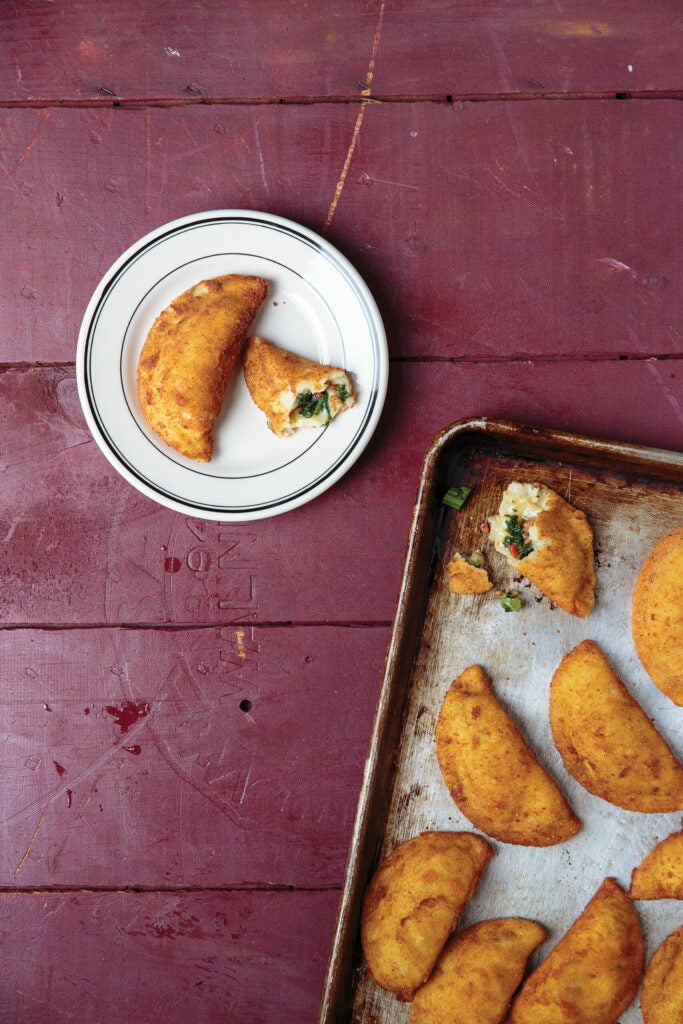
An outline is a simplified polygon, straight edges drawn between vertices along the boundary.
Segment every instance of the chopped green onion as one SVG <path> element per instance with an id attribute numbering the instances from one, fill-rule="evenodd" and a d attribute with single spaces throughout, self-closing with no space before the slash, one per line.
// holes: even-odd
<path id="1" fill-rule="evenodd" d="M 513 549 L 511 553 L 516 559 L 520 560 L 528 556 L 534 549 L 534 545 L 526 539 L 524 535 L 522 525 L 517 515 L 514 513 L 505 517 L 505 521 L 507 533 L 503 540 L 503 545 Z"/>
<path id="2" fill-rule="evenodd" d="M 522 604 L 521 599 L 507 592 L 500 600 L 500 604 L 506 613 L 509 612 L 516 612 L 521 610 Z"/>
<path id="3" fill-rule="evenodd" d="M 443 497 L 442 503 L 452 508 L 459 510 L 464 506 L 471 492 L 472 488 L 464 486 L 459 486 L 450 488 Z"/>
<path id="4" fill-rule="evenodd" d="M 320 393 L 313 394 L 309 391 L 300 393 L 297 398 L 297 408 L 300 415 L 304 418 L 309 419 L 318 414 L 324 411 L 327 415 L 326 423 L 330 423 L 331 415 L 328 396 L 328 392 L 326 390 Z"/>

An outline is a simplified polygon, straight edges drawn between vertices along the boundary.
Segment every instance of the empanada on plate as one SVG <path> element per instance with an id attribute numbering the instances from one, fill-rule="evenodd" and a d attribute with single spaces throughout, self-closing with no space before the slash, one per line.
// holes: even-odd
<path id="1" fill-rule="evenodd" d="M 444 948 L 429 979 L 417 990 L 411 1006 L 410 1024 L 500 1024 L 523 977 L 529 956 L 546 938 L 546 930 L 536 922 L 517 918 L 503 918 L 479 922 L 452 937 Z"/>
<path id="2" fill-rule="evenodd" d="M 663 538 L 648 555 L 640 570 L 633 593 L 631 622 L 633 639 L 640 661 L 655 685 L 677 705 L 683 706 L 683 525 Z"/>
<path id="3" fill-rule="evenodd" d="M 645 857 L 639 866 L 633 869 L 629 894 L 632 899 L 644 900 L 675 899 L 683 900 L 683 830 L 670 835 L 655 846 Z"/>
<path id="4" fill-rule="evenodd" d="M 497 515 L 489 518 L 490 538 L 498 552 L 504 555 L 515 572 L 524 576 L 558 607 L 577 617 L 587 617 L 594 605 L 596 581 L 592 530 L 585 515 L 547 487 L 514 481 L 505 489 Z"/>
<path id="5" fill-rule="evenodd" d="M 624 809 L 646 813 L 667 812 L 683 809 L 683 769 L 643 709 L 631 695 L 594 642 L 587 639 L 564 657 L 553 677 L 550 689 L 550 722 L 554 740 L 567 770 L 590 793 Z"/>
<path id="6" fill-rule="evenodd" d="M 269 429 L 279 437 L 284 437 L 305 426 L 321 427 L 326 425 L 340 413 L 354 406 L 355 397 L 351 380 L 343 369 L 315 362 L 278 347 L 259 337 L 252 337 L 247 342 L 243 363 L 245 381 L 253 401 L 266 416 Z"/>
<path id="7" fill-rule="evenodd" d="M 581 914 L 537 969 L 531 974 L 514 1000 L 508 1020 L 510 1024 L 614 1024 L 634 999 L 641 978 L 643 961 L 643 942 L 638 920 L 631 902 L 613 879 L 607 877 Z"/>
<path id="8" fill-rule="evenodd" d="M 641 1008 L 644 1024 L 683 1024 L 683 925 L 664 940 L 653 954 L 645 971 L 641 996 Z"/>
<path id="9" fill-rule="evenodd" d="M 146 338 L 138 363 L 137 384 L 141 410 L 150 427 L 171 447 L 190 459 L 203 462 L 211 461 L 213 453 L 212 429 L 221 409 L 229 380 L 243 347 L 248 329 L 267 293 L 267 284 L 262 278 L 232 274 L 202 281 L 177 297 L 156 319 Z"/>
<path id="10" fill-rule="evenodd" d="M 367 887 L 361 915 L 361 943 L 370 974 L 378 985 L 392 992 L 402 1001 L 410 1001 L 416 989 L 427 979 L 463 908 L 471 896 L 493 852 L 489 844 L 481 837 L 465 832 L 425 832 L 396 847 L 380 864 Z"/>
<path id="11" fill-rule="evenodd" d="M 548 846 L 565 841 L 580 830 L 581 822 L 573 813 L 556 784 L 538 762 L 535 754 L 497 700 L 481 667 L 474 665 L 464 671 L 452 684 L 442 704 L 436 727 L 437 756 L 443 777 L 454 800 L 464 815 L 478 828 L 490 836 L 504 842 L 532 846 Z"/>

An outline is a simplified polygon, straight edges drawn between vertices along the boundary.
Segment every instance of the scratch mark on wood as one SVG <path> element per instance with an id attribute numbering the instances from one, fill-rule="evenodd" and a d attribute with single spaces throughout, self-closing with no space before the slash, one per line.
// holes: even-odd
<path id="1" fill-rule="evenodd" d="M 18 865 L 15 870 L 15 874 L 19 873 L 29 856 L 32 848 L 36 840 L 48 810 L 49 805 L 44 808 L 35 830 L 27 847 Z"/>
<path id="2" fill-rule="evenodd" d="M 404 182 L 400 182 L 389 179 L 382 179 L 373 177 L 364 172 L 360 176 L 359 180 L 361 183 L 374 184 L 383 184 L 409 190 L 418 191 L 418 186 Z"/>
<path id="3" fill-rule="evenodd" d="M 658 366 L 654 360 L 648 360 L 646 364 L 649 371 L 658 383 L 661 390 L 670 405 L 679 424 L 683 427 L 683 410 L 680 403 L 671 389 L 664 380 Z"/>
<path id="4" fill-rule="evenodd" d="M 634 280 L 637 278 L 637 273 L 633 268 L 617 259 L 608 257 L 598 258 L 596 262 L 604 264 L 618 270 L 622 270 L 628 273 L 630 277 Z"/>
<path id="5" fill-rule="evenodd" d="M 354 153 L 364 117 L 366 108 L 371 96 L 375 65 L 384 15 L 386 0 L 382 0 L 380 9 L 364 88 L 361 92 L 361 103 L 354 127 L 351 140 L 334 194 L 322 232 L 324 236 L 330 226 L 345 184 L 350 164 Z"/>
<path id="6" fill-rule="evenodd" d="M 149 200 L 150 190 L 151 143 L 151 128 L 149 107 L 145 112 L 145 158 L 144 181 L 144 206 L 146 215 L 150 213 L 150 204 Z"/>
<path id="7" fill-rule="evenodd" d="M 7 179 L 12 190 L 17 193 L 23 202 L 25 202 L 32 210 L 32 204 L 22 189 L 18 186 L 5 166 L 0 161 L 0 169 Z M 8 191 L 11 189 L 2 188 L 1 191 Z"/>
<path id="8" fill-rule="evenodd" d="M 8 172 L 10 177 L 14 176 L 16 172 L 28 156 L 39 136 L 45 124 L 52 115 L 52 111 L 43 111 L 35 132 L 24 148 L 18 160 L 10 172 Z"/>
<path id="9" fill-rule="evenodd" d="M 264 188 L 268 197 L 270 197 L 270 190 L 267 178 L 263 154 L 260 139 L 258 128 L 260 122 L 263 118 L 259 118 L 254 125 L 254 133 L 256 141 L 261 177 Z"/>

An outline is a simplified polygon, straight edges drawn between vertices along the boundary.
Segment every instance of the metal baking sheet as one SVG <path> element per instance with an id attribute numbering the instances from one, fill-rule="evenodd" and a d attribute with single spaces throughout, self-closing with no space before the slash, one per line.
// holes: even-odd
<path id="1" fill-rule="evenodd" d="M 683 522 L 683 455 L 488 420 L 470 420 L 451 425 L 435 439 L 425 458 L 376 718 L 360 799 L 322 1007 L 320 1024 L 406 1024 L 411 1009 L 374 984 L 363 962 L 359 940 L 359 919 L 364 889 L 380 859 L 401 842 L 425 830 L 476 830 L 455 806 L 442 779 L 436 757 L 434 733 L 439 709 L 452 680 L 471 664 L 482 664 L 498 696 L 584 823 L 581 832 L 566 843 L 548 848 L 519 847 L 490 840 L 495 852 L 479 886 L 460 919 L 458 929 L 494 916 L 521 916 L 537 920 L 549 930 L 549 937 L 530 960 L 530 970 L 539 964 L 581 912 L 604 878 L 610 875 L 628 889 L 632 869 L 658 841 L 682 826 L 682 812 L 649 815 L 627 812 L 587 793 L 565 770 L 552 741 L 548 718 L 549 683 L 561 657 L 584 639 L 594 639 L 680 759 L 683 755 L 683 713 L 653 685 L 639 663 L 630 634 L 630 598 L 640 564 L 657 541 Z M 494 596 L 463 597 L 449 594 L 445 565 L 454 552 L 484 547 L 480 523 L 497 509 L 503 489 L 512 479 L 545 484 L 586 512 L 594 530 L 598 579 L 596 607 L 586 620 L 577 619 L 556 608 L 525 581 L 514 583 L 504 560 L 493 552 L 487 557 L 493 578 L 502 588 L 513 586 L 521 592 L 523 610 L 506 614 Z M 644 934 L 647 957 L 683 919 L 679 901 L 661 900 L 635 903 Z M 459 513 L 445 508 L 440 500 L 447 487 L 462 484 L 474 488 L 467 504 Z M 621 1024 L 642 1024 L 638 998 L 620 1018 Z"/>

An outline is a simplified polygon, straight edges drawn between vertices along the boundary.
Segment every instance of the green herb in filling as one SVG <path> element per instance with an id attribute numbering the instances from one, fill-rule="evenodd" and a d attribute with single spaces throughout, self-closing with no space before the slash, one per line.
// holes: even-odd
<path id="1" fill-rule="evenodd" d="M 466 502 L 471 492 L 471 488 L 465 486 L 451 487 L 442 498 L 442 503 L 450 507 L 458 510 L 462 508 Z"/>
<path id="2" fill-rule="evenodd" d="M 504 596 L 500 600 L 500 604 L 506 613 L 509 612 L 516 612 L 521 610 L 522 604 L 521 600 L 518 596 L 514 596 L 507 591 Z"/>
<path id="3" fill-rule="evenodd" d="M 344 403 L 350 396 L 350 392 L 344 383 L 342 383 L 337 385 L 337 389 L 340 400 Z"/>
<path id="4" fill-rule="evenodd" d="M 505 523 L 507 532 L 503 540 L 503 545 L 512 549 L 511 554 L 520 560 L 529 555 L 534 549 L 533 544 L 527 540 L 523 532 L 522 526 L 519 517 L 514 513 L 505 517 Z"/>
<path id="5" fill-rule="evenodd" d="M 326 423 L 330 423 L 331 415 L 328 394 L 326 390 L 319 393 L 313 394 L 309 391 L 300 393 L 297 398 L 297 410 L 302 417 L 308 419 L 313 417 L 324 411 L 327 415 Z"/>

